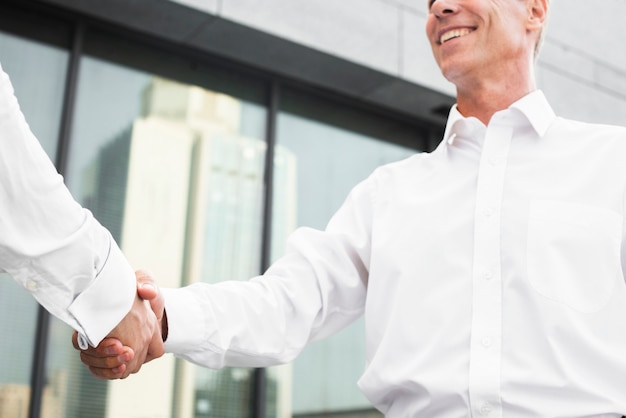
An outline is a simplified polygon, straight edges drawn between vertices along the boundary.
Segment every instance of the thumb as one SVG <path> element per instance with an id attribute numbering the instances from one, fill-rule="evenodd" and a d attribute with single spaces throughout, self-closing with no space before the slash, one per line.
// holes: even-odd
<path id="1" fill-rule="evenodd" d="M 165 303 L 163 296 L 159 289 L 159 288 L 151 274 L 143 270 L 139 270 L 136 272 L 137 286 L 137 290 L 138 296 L 142 299 L 149 301 L 150 307 L 156 316 L 157 320 L 161 321 L 164 313 Z"/>
<path id="2" fill-rule="evenodd" d="M 158 288 L 152 283 L 137 283 L 137 292 L 140 298 L 146 300 L 153 300 L 158 296 L 159 292 Z"/>
<path id="3" fill-rule="evenodd" d="M 147 300 L 151 300 L 155 298 L 159 295 L 159 290 L 156 282 L 153 277 L 149 272 L 143 270 L 139 270 L 135 272 L 136 276 L 137 286 L 137 292 L 140 298 Z"/>

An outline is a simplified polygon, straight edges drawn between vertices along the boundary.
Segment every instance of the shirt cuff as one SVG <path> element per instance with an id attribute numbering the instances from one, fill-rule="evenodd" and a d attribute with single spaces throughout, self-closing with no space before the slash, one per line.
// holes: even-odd
<path id="1" fill-rule="evenodd" d="M 84 344 L 85 338 L 94 348 L 115 328 L 130 311 L 136 295 L 136 282 L 135 275 L 121 251 L 113 239 L 110 239 L 110 250 L 106 261 L 93 283 L 76 298 L 70 306 L 68 310 L 80 326 L 79 333 L 79 343 Z"/>
<path id="2" fill-rule="evenodd" d="M 164 344 L 166 352 L 176 355 L 184 355 L 191 352 L 198 351 L 206 342 L 206 336 L 209 325 L 207 322 L 206 314 L 207 308 L 202 308 L 198 300 L 196 293 L 193 292 L 193 286 L 173 289 L 163 288 L 161 289 L 165 302 L 165 309 L 167 313 L 168 329 L 168 337 Z"/>

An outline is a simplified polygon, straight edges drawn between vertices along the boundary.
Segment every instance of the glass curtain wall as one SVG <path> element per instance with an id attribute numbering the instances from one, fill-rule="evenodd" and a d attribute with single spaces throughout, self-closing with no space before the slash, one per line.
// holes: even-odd
<path id="1" fill-rule="evenodd" d="M 277 121 L 276 154 L 274 172 L 273 237 L 272 259 L 282 255 L 286 237 L 295 227 L 302 226 L 324 229 L 330 218 L 343 202 L 351 188 L 364 179 L 379 165 L 406 158 L 424 148 L 425 135 L 417 128 L 338 105 L 286 90 L 281 96 L 281 108 Z M 290 366 L 271 369 L 268 374 L 290 382 L 292 416 L 322 417 L 343 416 L 349 412 L 361 418 L 382 416 L 373 410 L 356 385 L 365 363 L 364 325 L 362 318 L 335 336 L 308 346 Z"/>
<path id="2" fill-rule="evenodd" d="M 110 230 L 133 266 L 151 271 L 162 287 L 177 287 L 199 281 L 214 282 L 248 278 L 259 273 L 266 114 L 262 85 L 167 54 L 149 51 L 92 31 L 87 33 L 81 58 L 67 174 L 67 182 L 72 194 Z M 246 369 L 207 370 L 167 356 L 144 366 L 140 373 L 121 381 L 105 382 L 93 378 L 79 361 L 77 353 L 70 345 L 71 329 L 58 321 L 52 321 L 47 376 L 56 383 L 63 408 L 57 416 L 81 418 L 188 417 L 215 417 L 236 418 L 249 416 L 251 371 Z"/>
<path id="3" fill-rule="evenodd" d="M 5 72 L 9 75 L 21 108 L 31 128 L 52 160 L 55 160 L 68 58 L 68 52 L 57 46 L 36 41 L 0 31 L 0 63 Z M 28 292 L 23 289 L 7 275 L 0 273 L 0 352 L 0 417 L 25 418 L 28 413 L 30 394 L 31 365 L 33 359 L 38 305 Z M 53 410 L 55 401 L 51 390 L 45 390 L 42 402 Z"/>

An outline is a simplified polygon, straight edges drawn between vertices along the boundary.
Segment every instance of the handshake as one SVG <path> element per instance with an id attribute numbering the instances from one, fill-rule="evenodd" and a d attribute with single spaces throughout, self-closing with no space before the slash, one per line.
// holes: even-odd
<path id="1" fill-rule="evenodd" d="M 139 270 L 135 273 L 137 282 L 137 293 L 131 310 L 97 347 L 90 347 L 80 350 L 78 342 L 78 333 L 74 332 L 72 339 L 74 347 L 80 351 L 80 358 L 94 376 L 103 379 L 123 379 L 140 370 L 143 364 L 164 355 L 164 342 L 167 337 L 167 320 L 164 308 L 164 299 L 154 279 L 147 272 Z"/>

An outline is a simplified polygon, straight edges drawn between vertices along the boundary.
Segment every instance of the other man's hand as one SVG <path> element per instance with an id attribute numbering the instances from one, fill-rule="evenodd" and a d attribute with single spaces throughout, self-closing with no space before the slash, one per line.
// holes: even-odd
<path id="1" fill-rule="evenodd" d="M 161 323 L 164 313 L 164 300 L 153 278 L 146 271 L 136 271 L 137 287 L 137 295 L 131 310 L 112 332 L 96 347 L 89 347 L 85 350 L 80 350 L 81 361 L 85 364 L 94 376 L 104 379 L 113 379 L 126 378 L 131 374 L 139 371 L 144 363 L 164 355 L 163 339 L 161 333 Z M 79 350 L 76 331 L 72 338 L 74 347 Z"/>

